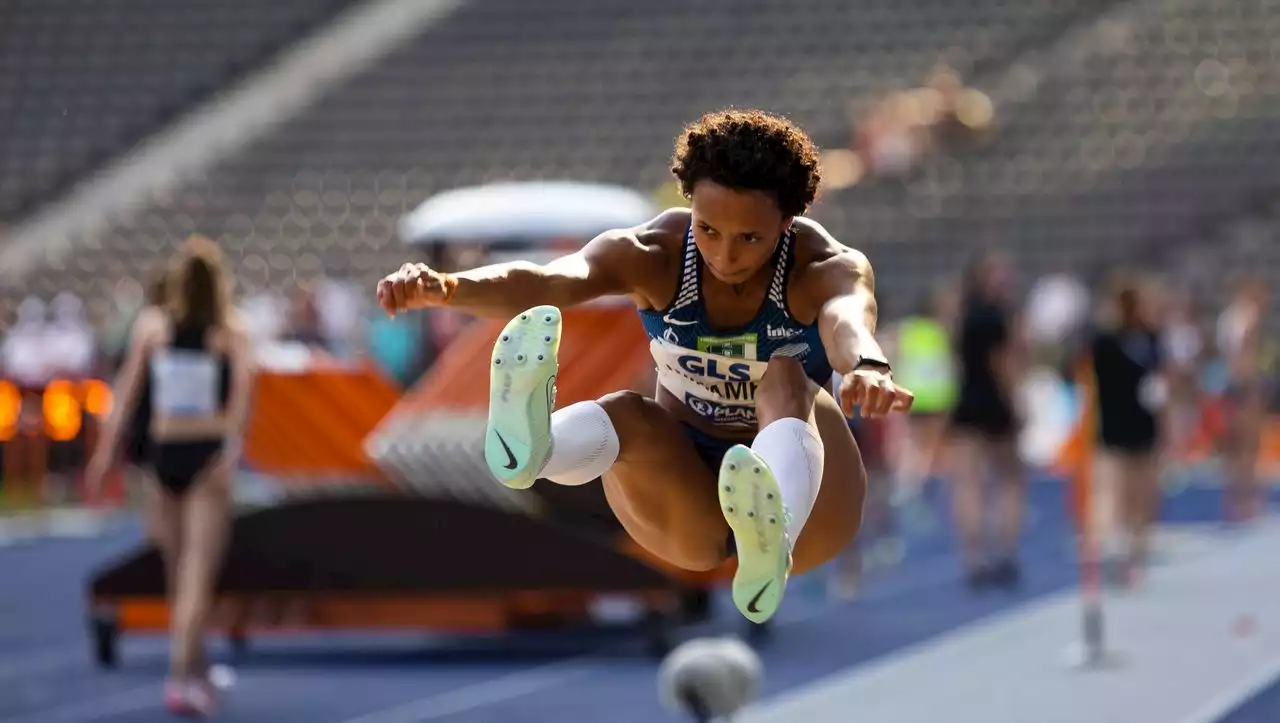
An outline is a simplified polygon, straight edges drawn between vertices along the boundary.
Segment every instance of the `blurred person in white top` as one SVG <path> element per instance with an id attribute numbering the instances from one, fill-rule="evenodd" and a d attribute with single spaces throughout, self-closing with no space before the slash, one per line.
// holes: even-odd
<path id="1" fill-rule="evenodd" d="M 319 316 L 320 330 L 332 353 L 341 358 L 350 357 L 354 352 L 363 327 L 363 318 L 367 305 L 363 292 L 351 283 L 327 278 L 323 278 L 316 283 L 314 302 Z"/>
<path id="2" fill-rule="evenodd" d="M 49 371 L 54 374 L 75 380 L 86 378 L 92 373 L 95 353 L 94 335 L 81 300 L 73 293 L 61 292 L 54 298 L 50 307 L 51 317 L 44 334 L 45 352 L 49 359 Z"/>
<path id="3" fill-rule="evenodd" d="M 246 297 L 240 303 L 241 316 L 255 348 L 263 348 L 280 338 L 284 324 L 284 304 L 278 293 L 273 290 L 262 290 Z"/>
<path id="4" fill-rule="evenodd" d="M 1057 367 L 1070 356 L 1072 342 L 1076 340 L 1090 311 L 1091 303 L 1090 293 L 1083 283 L 1071 272 L 1063 270 L 1039 278 L 1029 292 L 1025 312 L 1029 340 L 1037 352 L 1039 360 Z"/>
<path id="5" fill-rule="evenodd" d="M 1228 379 L 1224 395 L 1225 429 L 1220 445 L 1227 485 L 1227 513 L 1230 520 L 1243 522 L 1253 519 L 1261 512 L 1266 498 L 1256 470 L 1265 413 L 1265 382 L 1262 361 L 1262 319 L 1267 303 L 1267 292 L 1264 284 L 1254 279 L 1241 283 L 1232 303 L 1223 311 L 1218 320 L 1216 339 L 1219 352 L 1226 364 Z"/>
<path id="6" fill-rule="evenodd" d="M 18 306 L 16 322 L 3 343 L 3 357 L 6 377 L 24 390 L 41 390 L 51 377 L 49 366 L 50 359 L 45 346 L 46 320 L 46 304 L 36 296 L 28 296 Z"/>
<path id="7" fill-rule="evenodd" d="M 1190 446 L 1199 424 L 1200 388 L 1199 372 L 1205 345 L 1204 335 L 1196 320 L 1190 300 L 1184 296 L 1167 296 L 1165 313 L 1166 322 L 1162 340 L 1170 386 L 1168 403 L 1169 445 L 1171 450 L 1184 450 Z"/>

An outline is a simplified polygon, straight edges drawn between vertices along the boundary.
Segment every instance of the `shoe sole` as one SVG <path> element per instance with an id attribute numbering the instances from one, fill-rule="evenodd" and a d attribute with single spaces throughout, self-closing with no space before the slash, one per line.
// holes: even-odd
<path id="1" fill-rule="evenodd" d="M 782 498 L 777 482 L 767 465 L 748 447 L 736 444 L 726 454 L 721 464 L 718 480 L 718 493 L 723 514 L 735 538 L 738 564 L 732 587 L 732 597 L 737 608 L 749 620 L 755 623 L 765 623 L 776 611 L 784 594 L 790 567 L 790 547 L 787 539 Z"/>
<path id="2" fill-rule="evenodd" d="M 563 328 L 560 310 L 553 306 L 539 306 L 527 310 L 511 320 L 502 330 L 491 357 L 490 400 L 484 447 L 487 466 L 496 479 L 509 488 L 526 489 L 532 486 L 549 458 L 551 450 L 550 418 L 555 402 L 555 383 L 558 371 L 558 352 Z"/>

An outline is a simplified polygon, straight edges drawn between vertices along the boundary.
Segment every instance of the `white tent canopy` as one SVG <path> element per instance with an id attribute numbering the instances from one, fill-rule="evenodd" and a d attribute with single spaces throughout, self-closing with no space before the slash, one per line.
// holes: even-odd
<path id="1" fill-rule="evenodd" d="M 609 229 L 630 227 L 646 221 L 657 213 L 652 203 L 637 191 L 619 186 L 561 181 L 498 183 L 450 190 L 432 197 L 401 219 L 399 230 L 402 240 L 409 245 L 436 243 L 491 243 L 507 241 L 541 242 L 576 238 L 585 241 Z"/>

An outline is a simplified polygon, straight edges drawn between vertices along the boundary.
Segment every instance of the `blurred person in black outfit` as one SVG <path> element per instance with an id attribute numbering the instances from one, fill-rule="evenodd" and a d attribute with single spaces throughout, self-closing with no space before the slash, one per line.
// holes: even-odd
<path id="1" fill-rule="evenodd" d="M 1159 449 L 1163 436 L 1163 412 L 1168 394 L 1164 371 L 1164 357 L 1155 310 L 1154 288 L 1131 277 L 1116 282 L 1111 299 L 1110 321 L 1095 332 L 1089 348 L 1095 383 L 1098 442 L 1091 513 L 1101 542 L 1105 566 L 1114 582 L 1136 583 L 1149 549 L 1149 532 L 1155 518 L 1159 493 Z"/>
<path id="2" fill-rule="evenodd" d="M 164 702 L 176 715 L 211 715 L 217 704 L 217 682 L 212 678 L 204 644 L 205 627 L 212 612 L 216 584 L 230 532 L 232 493 L 248 413 L 253 374 L 248 332 L 231 303 L 232 280 L 220 249 L 206 237 L 191 236 L 173 260 L 163 306 L 146 307 L 135 321 L 126 358 L 115 383 L 115 403 L 86 472 L 86 488 L 97 491 L 143 401 L 150 408 L 146 442 L 150 468 L 148 498 L 156 523 L 153 529 L 165 559 L 170 612 L 170 676 L 164 687 Z"/>
<path id="3" fill-rule="evenodd" d="M 957 350 L 960 369 L 960 388 L 952 416 L 953 461 L 955 477 L 954 510 L 966 571 L 966 582 L 975 589 L 990 585 L 1013 586 L 1021 579 L 1017 551 L 1021 532 L 1024 491 L 1024 472 L 1017 445 L 1020 422 L 1015 403 L 1021 346 L 1016 335 L 1010 303 L 1011 270 L 1006 259 L 992 253 L 975 262 L 967 271 Z M 989 542 L 984 520 L 987 505 L 984 490 L 988 472 L 996 478 L 999 491 L 995 539 Z"/>

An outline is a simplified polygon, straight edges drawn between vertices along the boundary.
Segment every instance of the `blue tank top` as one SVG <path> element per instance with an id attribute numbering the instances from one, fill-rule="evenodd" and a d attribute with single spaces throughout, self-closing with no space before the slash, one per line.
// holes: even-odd
<path id="1" fill-rule="evenodd" d="M 820 386 L 828 386 L 833 373 L 821 340 L 817 324 L 801 324 L 788 312 L 787 289 L 791 271 L 795 264 L 795 230 L 786 231 L 778 244 L 772 262 L 774 273 L 766 295 L 754 319 L 732 330 L 711 327 L 702 295 L 702 261 L 689 226 L 684 239 L 680 280 L 675 298 L 665 310 L 640 310 L 640 317 L 650 341 L 650 349 L 657 367 L 659 383 L 696 413 L 718 426 L 755 428 L 757 422 L 755 392 L 771 357 L 776 355 L 794 357 L 802 363 L 808 377 Z"/>

